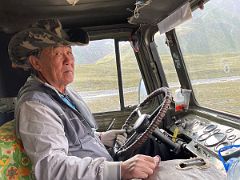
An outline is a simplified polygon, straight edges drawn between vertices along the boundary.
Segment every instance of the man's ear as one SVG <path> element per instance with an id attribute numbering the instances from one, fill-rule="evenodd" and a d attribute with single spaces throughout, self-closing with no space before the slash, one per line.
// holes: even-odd
<path id="1" fill-rule="evenodd" d="M 41 65 L 39 64 L 39 60 L 36 56 L 30 55 L 28 58 L 28 60 L 29 62 L 36 71 L 41 71 Z"/>

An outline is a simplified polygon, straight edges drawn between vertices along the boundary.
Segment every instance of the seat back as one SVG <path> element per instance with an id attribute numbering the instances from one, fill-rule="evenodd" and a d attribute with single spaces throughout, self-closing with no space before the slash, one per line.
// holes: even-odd
<path id="1" fill-rule="evenodd" d="M 15 128 L 15 119 L 4 124 L 0 127 L 0 178 L 1 180 L 10 179 L 22 179 L 26 180 L 30 179 L 34 179 L 33 171 L 32 170 L 32 165 L 30 160 L 26 154 L 21 141 L 16 137 Z"/>

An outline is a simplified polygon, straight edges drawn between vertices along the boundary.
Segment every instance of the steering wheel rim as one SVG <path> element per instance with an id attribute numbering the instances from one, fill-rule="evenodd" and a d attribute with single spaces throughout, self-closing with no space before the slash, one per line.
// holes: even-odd
<path id="1" fill-rule="evenodd" d="M 162 87 L 154 91 L 149 95 L 148 95 L 146 99 L 137 106 L 135 110 L 134 109 L 130 115 L 129 115 L 124 124 L 122 127 L 122 129 L 126 129 L 127 130 L 130 125 L 133 118 L 138 113 L 139 109 L 141 109 L 143 107 L 151 100 L 155 97 L 161 94 L 163 94 L 164 95 L 162 104 L 160 105 L 161 107 L 158 113 L 153 119 L 152 121 L 141 135 L 135 139 L 135 141 L 129 145 L 125 145 L 127 144 L 125 142 L 122 146 L 118 147 L 115 146 L 115 153 L 117 157 L 119 157 L 130 152 L 132 152 L 141 146 L 149 137 L 157 127 L 158 127 L 166 113 L 169 107 L 172 100 L 172 97 L 169 88 L 165 87 Z M 129 138 L 133 137 L 132 136 L 128 138 L 126 142 L 128 142 Z"/>

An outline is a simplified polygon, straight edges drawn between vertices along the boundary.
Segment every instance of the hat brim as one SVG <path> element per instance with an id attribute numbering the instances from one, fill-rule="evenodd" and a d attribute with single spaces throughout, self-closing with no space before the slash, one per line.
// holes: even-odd
<path id="1" fill-rule="evenodd" d="M 44 29 L 38 28 L 29 28 L 27 29 L 22 31 L 15 34 L 10 41 L 8 47 L 9 57 L 13 64 L 22 68 L 24 67 L 26 69 L 30 68 L 30 66 L 27 60 L 28 57 L 33 51 L 38 50 L 49 47 L 62 45 L 67 46 L 71 46 L 75 45 L 79 46 L 86 45 L 86 43 L 76 42 L 72 42 L 68 41 L 61 37 L 60 37 L 53 33 Z"/>

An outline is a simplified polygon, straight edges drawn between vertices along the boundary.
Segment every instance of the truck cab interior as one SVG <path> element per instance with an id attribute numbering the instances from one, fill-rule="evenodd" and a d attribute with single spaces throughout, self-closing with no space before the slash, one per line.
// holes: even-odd
<path id="1" fill-rule="evenodd" d="M 75 80 L 70 86 L 79 92 L 90 108 L 96 119 L 100 131 L 124 128 L 128 131 L 128 140 L 122 147 L 115 149 L 115 159 L 128 159 L 149 137 L 158 143 L 164 143 L 171 153 L 171 159 L 187 159 L 195 157 L 203 158 L 215 165 L 218 171 L 224 172 L 224 167 L 219 156 L 220 148 L 231 145 L 240 145 L 240 110 L 239 106 L 240 98 L 239 90 L 240 84 L 240 18 L 239 14 L 240 2 L 233 0 L 107 0 L 43 0 L 39 1 L 23 0 L 1 0 L 0 5 L 0 149 L 0 179 L 6 179 L 10 177 L 32 178 L 31 163 L 26 154 L 20 140 L 14 135 L 14 111 L 17 95 L 30 73 L 16 66 L 9 60 L 8 51 L 8 42 L 14 34 L 26 28 L 39 19 L 58 18 L 71 41 L 77 41 L 90 37 L 89 45 L 72 47 L 75 58 Z M 240 148 L 233 148 L 221 154 L 225 162 L 234 157 L 240 157 Z M 87 33 L 88 37 L 83 32 Z"/>

